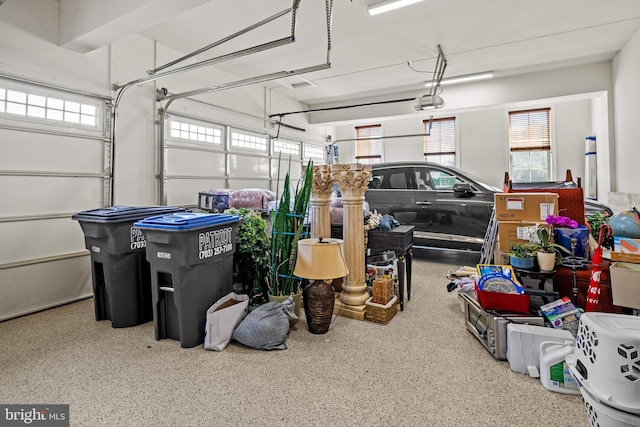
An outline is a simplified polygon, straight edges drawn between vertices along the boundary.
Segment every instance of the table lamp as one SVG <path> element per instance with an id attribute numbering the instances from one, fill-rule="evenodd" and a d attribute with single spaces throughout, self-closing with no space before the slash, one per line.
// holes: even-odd
<path id="1" fill-rule="evenodd" d="M 302 239 L 298 241 L 298 248 L 295 268 L 293 274 L 302 278 L 308 279 L 312 282 L 303 290 L 303 295 L 305 314 L 309 331 L 315 334 L 323 334 L 328 331 L 331 321 L 335 299 L 335 290 L 331 284 L 333 279 L 346 276 L 348 272 L 343 252 L 343 240 L 337 239 L 325 239 L 321 238 Z"/>

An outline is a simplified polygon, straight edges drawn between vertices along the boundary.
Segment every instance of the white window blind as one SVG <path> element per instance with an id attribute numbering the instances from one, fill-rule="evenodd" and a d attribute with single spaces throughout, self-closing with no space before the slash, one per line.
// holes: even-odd
<path id="1" fill-rule="evenodd" d="M 369 164 L 382 162 L 382 145 L 381 134 L 382 130 L 381 125 L 376 125 L 355 127 L 356 133 L 356 162 Z"/>
<path id="2" fill-rule="evenodd" d="M 550 108 L 542 108 L 509 112 L 509 141 L 511 165 L 511 173 L 514 182 L 526 182 L 547 181 L 551 180 L 551 147 L 550 124 Z"/>
<path id="3" fill-rule="evenodd" d="M 435 162 L 442 165 L 451 166 L 455 166 L 456 147 L 455 118 L 438 118 L 440 119 L 426 120 L 423 121 L 423 133 L 428 135 L 424 137 L 423 145 L 425 161 Z"/>
<path id="4" fill-rule="evenodd" d="M 509 112 L 510 125 L 509 132 L 509 144 L 512 151 L 520 150 L 543 149 L 550 149 L 550 127 L 549 122 L 550 108 L 522 111 Z"/>

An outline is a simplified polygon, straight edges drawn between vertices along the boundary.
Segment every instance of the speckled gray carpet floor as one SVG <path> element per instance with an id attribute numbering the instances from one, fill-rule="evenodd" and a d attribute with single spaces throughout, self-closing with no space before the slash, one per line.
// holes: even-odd
<path id="1" fill-rule="evenodd" d="M 446 292 L 446 272 L 454 266 L 415 258 L 413 270 L 412 299 L 388 325 L 337 317 L 326 335 L 310 335 L 303 317 L 287 339 L 288 350 L 268 352 L 250 349 L 234 343 L 221 352 L 206 351 L 201 347 L 183 349 L 176 340 L 155 341 L 153 322 L 130 328 L 112 329 L 109 321 L 95 321 L 92 298 L 79 302 L 0 323 L 0 403 L 69 403 L 71 426 L 453 426 L 546 427 L 589 426 L 581 397 L 550 392 L 536 379 L 511 371 L 508 362 L 495 360 L 466 329 L 456 294 Z"/>

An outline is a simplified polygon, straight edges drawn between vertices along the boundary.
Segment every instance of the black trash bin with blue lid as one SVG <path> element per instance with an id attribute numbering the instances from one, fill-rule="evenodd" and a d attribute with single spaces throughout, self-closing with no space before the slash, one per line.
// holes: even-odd
<path id="1" fill-rule="evenodd" d="M 185 208 L 168 206 L 111 206 L 77 213 L 71 218 L 78 221 L 84 233 L 86 248 L 90 251 L 95 315 L 96 320 L 110 320 L 114 328 L 135 326 L 153 320 L 151 297 L 151 287 L 150 266 L 146 259 L 145 249 L 146 242 L 141 231 L 133 226 L 134 222 L 146 217 L 175 212 L 185 211 Z"/>
<path id="2" fill-rule="evenodd" d="M 194 347 L 204 343 L 206 315 L 206 310 L 219 299 L 233 291 L 233 256 L 236 246 L 236 233 L 241 217 L 234 215 L 184 212 L 156 216 L 137 221 L 134 225 L 142 231 L 147 241 L 146 255 L 151 267 L 152 301 L 156 340 L 167 338 L 179 340 L 182 348 Z"/>

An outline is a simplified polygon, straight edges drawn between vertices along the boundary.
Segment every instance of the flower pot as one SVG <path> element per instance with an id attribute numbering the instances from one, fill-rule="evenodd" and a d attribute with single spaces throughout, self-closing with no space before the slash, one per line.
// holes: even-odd
<path id="1" fill-rule="evenodd" d="M 295 294 L 291 295 L 287 295 L 277 296 L 269 294 L 267 299 L 270 301 L 276 301 L 281 303 L 285 301 L 289 296 L 292 296 L 294 301 L 294 312 L 297 317 L 299 317 L 300 309 L 301 304 L 302 306 L 302 291 L 300 291 Z"/>
<path id="2" fill-rule="evenodd" d="M 532 269 L 534 266 L 534 259 L 533 257 L 527 258 L 520 258 L 512 256 L 510 256 L 510 263 L 512 267 L 520 269 Z"/>
<path id="3" fill-rule="evenodd" d="M 541 252 L 537 252 L 537 255 L 536 255 L 539 267 L 541 271 L 550 271 L 554 270 L 555 265 L 556 261 L 556 256 L 555 252 L 549 253 Z"/>

